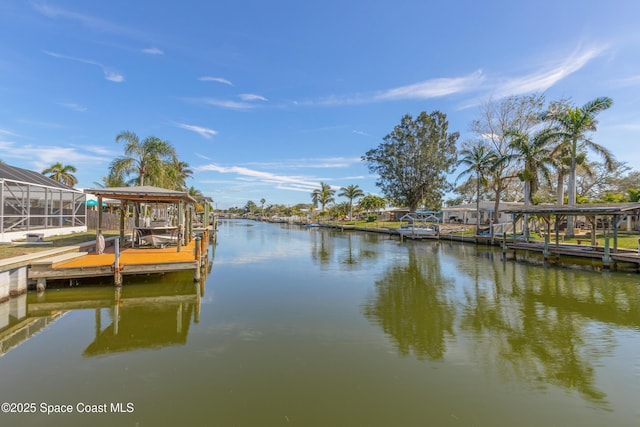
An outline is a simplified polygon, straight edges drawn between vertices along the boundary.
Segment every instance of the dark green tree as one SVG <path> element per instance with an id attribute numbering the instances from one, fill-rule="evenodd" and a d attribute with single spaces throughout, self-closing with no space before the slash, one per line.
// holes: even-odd
<path id="1" fill-rule="evenodd" d="M 458 132 L 448 133 L 448 122 L 444 113 L 435 111 L 430 114 L 423 112 L 414 120 L 411 115 L 405 115 L 391 133 L 384 137 L 383 142 L 377 148 L 369 150 L 362 158 L 368 165 L 369 170 L 379 176 L 376 184 L 387 198 L 395 203 L 407 206 L 413 212 L 421 205 L 436 210 L 441 208 L 443 193 L 452 187 L 447 181 L 447 174 L 451 173 L 457 159 L 456 142 L 459 136 Z"/>

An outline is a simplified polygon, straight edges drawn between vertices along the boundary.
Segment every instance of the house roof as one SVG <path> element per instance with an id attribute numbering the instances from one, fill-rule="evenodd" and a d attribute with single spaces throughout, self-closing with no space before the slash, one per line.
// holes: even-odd
<path id="1" fill-rule="evenodd" d="M 33 171 L 16 167 L 0 162 L 0 180 L 4 179 L 7 180 L 27 183 L 50 187 L 54 187 L 73 191 L 77 191 L 70 187 L 40 173 Z"/>
<path id="2" fill-rule="evenodd" d="M 475 203 L 471 203 L 467 204 L 464 204 L 446 207 L 442 208 L 442 211 L 449 213 L 449 212 L 476 211 L 477 207 Z M 509 212 L 510 209 L 519 207 L 524 205 L 520 202 L 500 202 L 499 207 L 499 212 Z M 480 201 L 479 208 L 480 212 L 493 212 L 495 204 L 495 201 Z"/>
<path id="3" fill-rule="evenodd" d="M 157 203 L 175 203 L 179 201 L 184 201 L 190 203 L 195 203 L 195 199 L 186 192 L 183 192 L 150 186 L 135 186 L 131 187 L 114 187 L 87 189 L 84 190 L 85 193 L 108 198 L 124 201 L 129 201 Z"/>
<path id="4" fill-rule="evenodd" d="M 550 215 L 554 214 L 563 215 L 613 215 L 636 211 L 640 211 L 640 203 L 619 203 L 597 204 L 558 205 L 536 205 L 522 206 L 515 208 L 513 207 L 503 210 L 508 213 L 523 214 L 529 214 Z"/>

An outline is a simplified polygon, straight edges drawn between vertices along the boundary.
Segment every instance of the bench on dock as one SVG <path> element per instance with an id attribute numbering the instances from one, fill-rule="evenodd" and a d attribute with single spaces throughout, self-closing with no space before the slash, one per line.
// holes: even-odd
<path id="1" fill-rule="evenodd" d="M 70 253 L 67 253 L 47 258 L 31 261 L 31 268 L 55 268 L 62 264 L 87 256 L 87 252 L 74 252 Z"/>

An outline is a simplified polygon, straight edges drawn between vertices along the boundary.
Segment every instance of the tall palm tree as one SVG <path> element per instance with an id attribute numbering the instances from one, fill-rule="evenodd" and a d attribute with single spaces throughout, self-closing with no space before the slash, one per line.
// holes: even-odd
<path id="1" fill-rule="evenodd" d="M 317 189 L 312 192 L 312 201 L 314 206 L 317 207 L 319 203 L 322 207 L 321 211 L 324 212 L 326 205 L 334 201 L 334 197 L 335 191 L 330 185 L 322 182 L 320 184 L 320 189 Z"/>
<path id="2" fill-rule="evenodd" d="M 516 130 L 508 132 L 507 135 L 510 139 L 510 146 L 516 151 L 509 156 L 509 160 L 521 161 L 522 169 L 517 174 L 518 178 L 524 183 L 524 204 L 529 205 L 533 204 L 532 199 L 538 189 L 541 174 L 549 180 L 550 174 L 550 168 L 553 163 L 552 155 L 553 151 L 551 145 L 555 140 L 553 137 L 553 130 L 547 128 L 531 136 Z"/>
<path id="3" fill-rule="evenodd" d="M 111 164 L 111 172 L 115 175 L 134 175 L 138 185 L 142 186 L 149 182 L 153 183 L 159 180 L 163 173 L 164 162 L 172 162 L 176 157 L 175 151 L 171 144 L 156 137 L 152 136 L 146 138 L 141 142 L 135 133 L 128 131 L 124 131 L 116 136 L 116 142 L 124 141 L 125 145 L 124 150 L 125 156 L 115 159 Z"/>
<path id="4" fill-rule="evenodd" d="M 550 122 L 554 125 L 554 136 L 559 140 L 563 150 L 568 153 L 570 161 L 568 183 L 568 203 L 574 206 L 576 202 L 576 173 L 578 154 L 585 148 L 589 148 L 602 156 L 608 169 L 613 167 L 613 157 L 609 150 L 589 139 L 587 134 L 596 130 L 597 124 L 596 115 L 600 112 L 610 108 L 613 102 L 611 98 L 601 97 L 588 102 L 581 107 L 568 107 L 546 111 L 541 115 L 542 120 Z M 567 218 L 567 236 L 573 236 L 573 216 Z"/>
<path id="5" fill-rule="evenodd" d="M 64 165 L 59 161 L 48 168 L 44 169 L 41 173 L 59 182 L 71 187 L 75 186 L 77 183 L 77 178 L 73 175 L 77 170 L 74 166 L 70 165 Z"/>
<path id="6" fill-rule="evenodd" d="M 352 220 L 353 218 L 353 200 L 359 198 L 364 197 L 364 192 L 360 189 L 358 185 L 348 185 L 350 186 L 340 188 L 341 192 L 337 196 L 349 198 L 349 219 Z"/>
<path id="7" fill-rule="evenodd" d="M 480 207 L 479 209 L 481 188 L 487 184 L 487 175 L 499 162 L 499 157 L 496 152 L 483 143 L 479 142 L 461 150 L 459 159 L 457 163 L 458 166 L 463 165 L 468 167 L 457 176 L 456 180 L 464 176 L 469 175 L 474 177 L 476 182 L 476 233 L 479 233 L 480 223 Z"/>
<path id="8" fill-rule="evenodd" d="M 566 152 L 570 160 L 568 190 L 569 204 L 576 204 L 576 170 L 578 163 L 578 156 L 587 147 L 602 156 L 607 167 L 612 167 L 613 157 L 609 150 L 588 138 L 587 133 L 597 130 L 597 122 L 595 117 L 598 113 L 611 107 L 613 101 L 607 96 L 590 101 L 581 107 L 567 107 L 563 109 L 546 111 L 542 116 L 543 120 L 548 121 L 555 125 L 553 129 L 554 136 L 560 141 L 559 149 Z"/>
<path id="9" fill-rule="evenodd" d="M 266 202 L 266 199 L 265 198 L 261 198 L 260 202 L 261 206 L 261 215 L 264 216 L 264 206 Z"/>

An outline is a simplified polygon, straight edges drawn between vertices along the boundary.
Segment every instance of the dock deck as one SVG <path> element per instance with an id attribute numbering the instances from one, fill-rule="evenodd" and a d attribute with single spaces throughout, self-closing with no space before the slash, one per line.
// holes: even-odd
<path id="1" fill-rule="evenodd" d="M 43 259 L 33 263 L 28 272 L 28 278 L 36 280 L 40 283 L 46 283 L 46 280 L 72 279 L 115 276 L 115 250 L 111 247 L 102 254 L 92 253 L 76 253 L 74 258 L 62 259 L 58 256 Z M 123 275 L 158 273 L 185 270 L 195 270 L 200 266 L 195 254 L 195 240 L 186 245 L 178 252 L 176 247 L 160 248 L 130 248 L 120 251 L 119 264 L 116 269 Z"/>

